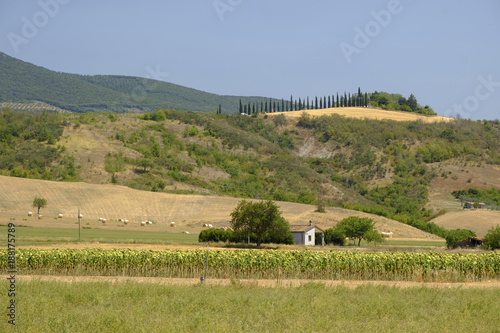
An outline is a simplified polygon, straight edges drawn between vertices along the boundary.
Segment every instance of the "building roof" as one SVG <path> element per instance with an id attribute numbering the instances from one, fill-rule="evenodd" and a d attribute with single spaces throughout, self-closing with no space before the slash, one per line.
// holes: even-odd
<path id="1" fill-rule="evenodd" d="M 306 232 L 314 228 L 321 232 L 325 232 L 322 229 L 316 226 L 312 225 L 290 225 L 290 231 L 293 233 L 301 233 Z"/>

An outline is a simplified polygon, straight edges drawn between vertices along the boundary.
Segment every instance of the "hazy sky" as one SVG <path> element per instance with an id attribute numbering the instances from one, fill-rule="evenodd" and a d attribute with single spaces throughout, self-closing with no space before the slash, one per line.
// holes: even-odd
<path id="1" fill-rule="evenodd" d="M 413 92 L 421 105 L 429 104 L 440 115 L 477 119 L 500 119 L 500 0 L 316 0 L 310 1 L 280 0 L 135 0 L 42 0 L 38 1 L 0 0 L 0 50 L 12 56 L 56 71 L 83 74 L 115 74 L 151 77 L 222 95 L 254 95 L 288 99 L 292 93 L 294 98 L 320 96 L 342 92 L 356 92 L 359 86 L 364 92 L 383 91 L 402 94 L 407 97 Z"/>

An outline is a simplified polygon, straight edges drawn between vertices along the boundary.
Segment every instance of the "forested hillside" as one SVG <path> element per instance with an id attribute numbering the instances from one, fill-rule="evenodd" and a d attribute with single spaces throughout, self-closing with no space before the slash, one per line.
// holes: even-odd
<path id="1" fill-rule="evenodd" d="M 0 114 L 0 174 L 21 177 L 71 181 L 78 180 L 94 183 L 113 183 L 149 191 L 165 191 L 176 193 L 214 194 L 246 198 L 266 199 L 314 204 L 320 209 L 327 204 L 374 213 L 415 226 L 423 230 L 443 236 L 446 230 L 427 222 L 443 212 L 426 207 L 431 181 L 453 177 L 445 168 L 447 164 L 459 165 L 472 171 L 488 165 L 500 165 L 500 123 L 496 121 L 479 121 L 461 120 L 433 123 L 357 119 L 335 116 L 311 117 L 305 114 L 297 120 L 292 120 L 283 115 L 250 117 L 212 113 L 208 114 L 170 110 L 160 110 L 139 116 L 119 114 L 26 114 L 5 109 Z M 463 190 L 467 184 L 457 184 L 454 190 Z M 486 181 L 481 186 L 488 188 L 490 183 Z"/>
<path id="2" fill-rule="evenodd" d="M 413 94 L 406 98 L 399 94 L 391 94 L 383 92 L 362 92 L 360 87 L 355 93 L 336 93 L 326 96 L 296 97 L 292 96 L 286 99 L 276 99 L 265 97 L 224 96 L 205 92 L 170 83 L 147 78 L 113 75 L 81 75 L 56 72 L 18 60 L 0 52 L 0 103 L 7 103 L 12 108 L 25 111 L 62 110 L 79 113 L 90 112 L 144 113 L 167 108 L 171 109 L 232 114 L 242 113 L 251 114 L 287 111 L 298 111 L 306 109 L 322 109 L 340 107 L 376 107 L 386 110 L 398 110 L 426 115 L 435 115 L 434 111 L 428 106 L 421 106 Z"/>
<path id="3" fill-rule="evenodd" d="M 148 112 L 163 108 L 167 108 L 205 112 L 215 111 L 220 108 L 225 113 L 235 113 L 239 108 L 240 100 L 245 104 L 259 102 L 268 98 L 260 97 L 245 97 L 217 95 L 161 81 L 151 79 L 127 76 L 100 75 L 89 76 L 56 72 L 11 57 L 0 52 L 0 102 L 25 103 L 40 101 L 68 111 L 78 112 Z"/>

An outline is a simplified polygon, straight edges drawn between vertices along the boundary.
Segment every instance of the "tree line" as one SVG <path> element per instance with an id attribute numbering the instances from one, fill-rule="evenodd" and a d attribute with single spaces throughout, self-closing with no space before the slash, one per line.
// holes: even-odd
<path id="1" fill-rule="evenodd" d="M 344 94 L 337 93 L 332 95 L 316 97 L 314 99 L 309 97 L 294 99 L 292 94 L 289 100 L 282 99 L 277 101 L 270 98 L 259 102 L 251 103 L 242 103 L 241 98 L 239 105 L 239 114 L 250 114 L 267 113 L 280 112 L 297 111 L 315 109 L 322 109 L 340 107 L 369 107 L 370 95 L 367 93 L 362 93 L 360 88 L 358 88 L 358 92 L 353 94 L 344 92 Z"/>

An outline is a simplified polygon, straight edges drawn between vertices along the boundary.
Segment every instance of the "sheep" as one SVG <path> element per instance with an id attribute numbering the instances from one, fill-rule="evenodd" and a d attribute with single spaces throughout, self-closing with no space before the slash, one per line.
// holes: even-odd
<path id="1" fill-rule="evenodd" d="M 39 220 L 44 218 L 43 217 L 42 215 L 38 215 L 38 218 Z"/>
<path id="2" fill-rule="evenodd" d="M 123 224 L 127 225 L 129 222 L 130 221 L 126 219 L 122 221 L 125 223 Z"/>
<path id="3" fill-rule="evenodd" d="M 208 224 L 207 227 L 212 228 L 213 227 L 212 224 Z"/>
<path id="4" fill-rule="evenodd" d="M 184 234 L 189 234 L 189 232 L 187 231 L 183 231 Z"/>
<path id="5" fill-rule="evenodd" d="M 120 218 L 119 217 L 118 222 L 124 222 L 124 220 Z"/>
<path id="6" fill-rule="evenodd" d="M 78 218 L 83 218 L 83 215 L 81 214 L 79 214 Z"/>
<path id="7" fill-rule="evenodd" d="M 147 221 L 148 224 L 152 224 L 154 222 L 150 221 Z"/>
<path id="8" fill-rule="evenodd" d="M 204 223 L 203 226 L 204 228 L 208 227 L 208 224 Z"/>
<path id="9" fill-rule="evenodd" d="M 381 232 L 382 236 L 384 236 L 386 238 L 391 238 L 393 234 L 392 232 Z"/>
<path id="10" fill-rule="evenodd" d="M 63 218 L 63 214 L 58 214 L 58 218 Z"/>
<path id="11" fill-rule="evenodd" d="M 101 222 L 104 224 L 108 221 L 106 220 L 108 219 L 102 218 Z"/>
<path id="12" fill-rule="evenodd" d="M 170 227 L 176 227 L 176 222 L 171 222 L 170 225 Z"/>
<path id="13" fill-rule="evenodd" d="M 28 216 L 32 217 L 31 216 L 34 214 L 32 212 L 28 212 Z"/>
<path id="14" fill-rule="evenodd" d="M 141 221 L 141 226 L 145 226 L 146 225 L 146 221 Z"/>

